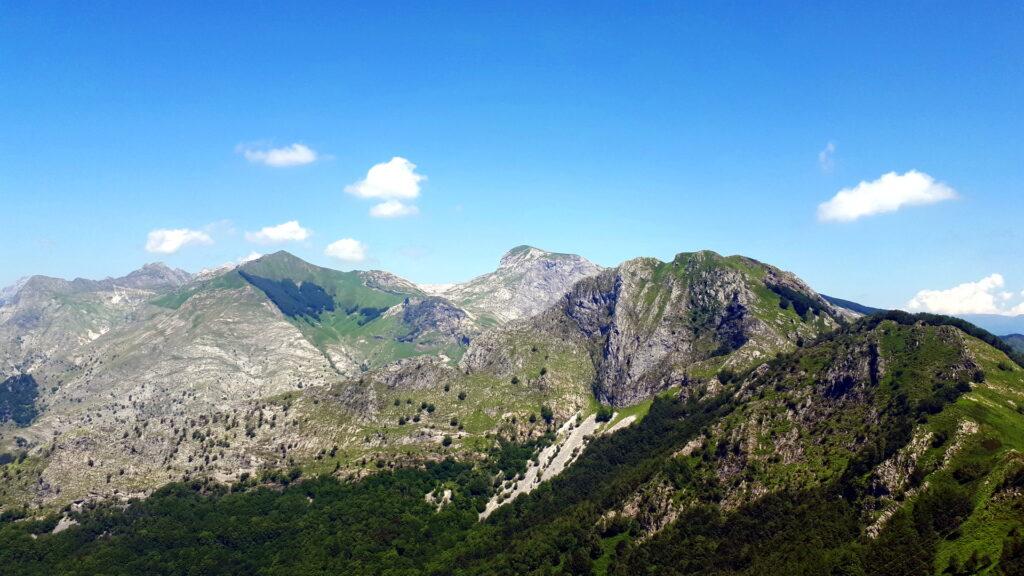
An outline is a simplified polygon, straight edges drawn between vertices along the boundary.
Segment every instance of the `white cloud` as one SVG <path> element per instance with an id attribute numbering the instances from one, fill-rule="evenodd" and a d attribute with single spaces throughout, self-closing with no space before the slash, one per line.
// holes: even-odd
<path id="1" fill-rule="evenodd" d="M 250 163 L 256 163 L 278 168 L 283 167 L 289 167 L 310 164 L 321 158 L 316 151 L 303 144 L 295 143 L 281 148 L 259 149 L 244 145 L 240 145 L 236 148 Z"/>
<path id="2" fill-rule="evenodd" d="M 328 245 L 325 250 L 326 255 L 336 259 L 348 262 L 361 262 L 366 259 L 366 247 L 363 243 L 351 238 L 343 238 Z"/>
<path id="3" fill-rule="evenodd" d="M 253 251 L 247 255 L 237 260 L 237 264 L 242 264 L 259 259 L 263 256 L 263 254 Z"/>
<path id="4" fill-rule="evenodd" d="M 302 241 L 308 238 L 311 234 L 310 230 L 302 227 L 298 221 L 293 220 L 274 226 L 265 227 L 257 232 L 246 232 L 245 237 L 247 241 L 263 244 L 267 244 L 294 241 Z"/>
<path id="5" fill-rule="evenodd" d="M 833 158 L 836 148 L 834 142 L 829 141 L 823 149 L 818 154 L 818 161 L 820 169 L 824 172 L 831 172 L 834 167 L 834 158 Z"/>
<path id="6" fill-rule="evenodd" d="M 212 238 L 205 232 L 182 228 L 184 229 L 157 229 L 148 233 L 145 249 L 150 253 L 171 254 L 176 252 L 182 247 L 195 244 L 200 245 L 213 244 Z"/>
<path id="7" fill-rule="evenodd" d="M 924 205 L 953 199 L 957 197 L 955 190 L 945 184 L 937 182 L 929 175 L 915 170 L 911 170 L 902 175 L 890 172 L 871 182 L 862 181 L 855 188 L 843 188 L 830 200 L 819 205 L 818 210 L 818 218 L 822 221 L 851 221 L 867 216 L 895 211 L 905 206 Z"/>
<path id="8" fill-rule="evenodd" d="M 1000 314 L 1007 315 L 1024 314 L 1024 302 L 1006 309 L 1007 293 L 1001 290 L 1006 282 L 1001 274 L 995 273 L 975 282 L 969 282 L 944 290 L 922 290 L 906 304 L 909 310 L 957 315 L 962 314 Z"/>
<path id="9" fill-rule="evenodd" d="M 415 173 L 416 165 L 403 157 L 393 157 L 390 161 L 377 164 L 370 168 L 364 179 L 345 187 L 346 192 L 362 198 L 401 199 L 412 199 L 418 197 L 420 192 L 420 182 L 426 180 L 426 176 Z"/>
<path id="10" fill-rule="evenodd" d="M 415 205 L 404 204 L 400 201 L 392 199 L 376 205 L 370 209 L 370 215 L 379 218 L 394 218 L 418 214 L 419 210 Z"/>

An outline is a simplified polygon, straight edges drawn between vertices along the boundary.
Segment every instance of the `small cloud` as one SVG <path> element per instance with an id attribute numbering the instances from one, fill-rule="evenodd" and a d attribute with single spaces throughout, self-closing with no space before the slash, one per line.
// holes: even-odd
<path id="1" fill-rule="evenodd" d="M 823 149 L 818 154 L 818 160 L 819 166 L 822 171 L 827 173 L 832 171 L 834 167 L 834 159 L 833 157 L 836 149 L 835 142 L 829 141 Z"/>
<path id="2" fill-rule="evenodd" d="M 277 168 L 288 167 L 310 164 L 317 161 L 320 157 L 316 151 L 303 144 L 295 143 L 288 146 L 277 148 L 260 149 L 247 145 L 239 145 L 235 150 L 242 154 L 249 162 Z"/>
<path id="3" fill-rule="evenodd" d="M 1003 275 L 995 273 L 975 282 L 969 282 L 944 290 L 921 290 L 907 304 L 907 308 L 912 311 L 923 311 L 935 313 L 956 315 L 965 314 L 1017 314 L 1024 313 L 1024 302 L 1010 308 L 1004 308 L 1007 301 L 1006 292 L 1001 291 L 1005 283 Z"/>
<path id="4" fill-rule="evenodd" d="M 242 264 L 259 259 L 263 256 L 263 254 L 253 251 L 247 255 L 237 260 L 237 264 Z"/>
<path id="5" fill-rule="evenodd" d="M 928 174 L 913 170 L 901 175 L 891 171 L 872 182 L 861 181 L 855 188 L 843 188 L 830 200 L 819 205 L 817 218 L 821 221 L 853 221 L 866 216 L 897 211 L 904 206 L 925 205 L 955 199 L 957 195 L 954 189 L 942 183 L 937 182 Z"/>
<path id="6" fill-rule="evenodd" d="M 366 258 L 366 247 L 363 243 L 351 238 L 343 238 L 328 245 L 325 250 L 325 254 L 330 257 L 347 262 L 363 262 Z"/>
<path id="7" fill-rule="evenodd" d="M 415 205 L 404 204 L 401 201 L 392 199 L 376 205 L 370 209 L 370 215 L 379 218 L 394 218 L 418 214 L 419 210 Z"/>
<path id="8" fill-rule="evenodd" d="M 420 182 L 427 180 L 426 176 L 415 172 L 417 165 L 402 157 L 393 157 L 390 161 L 377 164 L 369 169 L 365 178 L 344 188 L 345 192 L 361 198 L 373 198 L 385 200 L 371 208 L 370 213 L 373 217 L 391 218 L 410 215 L 418 213 L 418 208 L 407 202 L 420 196 Z"/>
<path id="9" fill-rule="evenodd" d="M 302 241 L 306 239 L 311 235 L 311 231 L 302 227 L 298 221 L 293 220 L 274 226 L 265 227 L 257 232 L 246 232 L 245 237 L 247 241 L 262 244 L 268 244 L 292 241 Z"/>
<path id="10" fill-rule="evenodd" d="M 206 245 L 214 243 L 212 239 L 207 233 L 201 231 L 182 228 L 183 229 L 157 229 L 148 233 L 145 249 L 149 252 L 163 254 L 173 254 L 183 247 L 189 245 Z"/>
<path id="11" fill-rule="evenodd" d="M 345 192 L 363 198 L 373 198 L 390 199 L 394 198 L 411 199 L 418 197 L 420 192 L 419 182 L 426 180 L 426 176 L 415 173 L 416 165 L 403 157 L 393 157 L 389 162 L 377 164 L 370 168 L 364 179 L 345 187 Z"/>

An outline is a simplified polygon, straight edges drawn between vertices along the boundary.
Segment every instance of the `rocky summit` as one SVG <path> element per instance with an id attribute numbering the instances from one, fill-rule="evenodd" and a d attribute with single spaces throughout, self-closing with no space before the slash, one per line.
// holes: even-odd
<path id="1" fill-rule="evenodd" d="M 531 246 L 519 246 L 509 251 L 502 257 L 496 270 L 463 283 L 446 286 L 433 291 L 468 311 L 484 326 L 500 324 L 538 314 L 547 308 L 579 280 L 597 274 L 602 269 L 581 256 L 548 252 Z"/>

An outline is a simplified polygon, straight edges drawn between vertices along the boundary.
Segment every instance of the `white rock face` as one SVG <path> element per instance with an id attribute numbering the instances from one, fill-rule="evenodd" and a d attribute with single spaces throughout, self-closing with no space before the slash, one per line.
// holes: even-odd
<path id="1" fill-rule="evenodd" d="M 556 442 L 542 450 L 539 456 L 537 466 L 531 460 L 523 477 L 511 480 L 509 485 L 489 500 L 484 511 L 480 515 L 481 519 L 485 518 L 506 502 L 510 502 L 521 494 L 527 494 L 539 486 L 542 481 L 555 477 L 572 464 L 582 451 L 589 439 L 593 437 L 601 426 L 596 420 L 596 416 L 592 414 L 577 425 L 577 417 L 572 418 L 559 428 Z"/>
<path id="2" fill-rule="evenodd" d="M 520 246 L 503 255 L 497 270 L 477 277 L 467 282 L 446 286 L 432 286 L 430 291 L 445 297 L 486 323 L 504 324 L 511 321 L 536 315 L 551 306 L 579 280 L 599 273 L 602 269 L 581 256 L 548 252 L 529 246 Z"/>

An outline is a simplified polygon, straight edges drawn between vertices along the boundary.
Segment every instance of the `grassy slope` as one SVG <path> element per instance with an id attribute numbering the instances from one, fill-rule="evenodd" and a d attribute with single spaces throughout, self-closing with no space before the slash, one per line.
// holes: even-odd
<path id="1" fill-rule="evenodd" d="M 927 482 L 934 484 L 960 484 L 953 473 L 962 470 L 977 470 L 978 477 L 965 483 L 973 492 L 974 511 L 961 527 L 958 537 L 942 541 L 935 559 L 936 570 L 942 570 L 947 566 L 951 555 L 965 561 L 975 550 L 980 555 L 998 559 L 1004 538 L 1011 529 L 1022 526 L 1024 514 L 1012 499 L 993 500 L 992 496 L 1009 472 L 1024 468 L 1024 416 L 1018 407 L 1024 407 L 1024 370 L 1010 362 L 1004 354 L 973 338 L 969 342 L 970 350 L 985 373 L 985 382 L 975 384 L 972 390 L 928 423 L 927 428 L 934 433 L 942 433 L 953 439 L 961 422 L 977 423 L 977 432 L 962 437 L 959 447 L 946 465 L 928 477 Z M 939 454 L 928 454 L 932 461 L 938 460 Z M 969 477 L 961 474 L 962 479 Z"/>
<path id="2" fill-rule="evenodd" d="M 360 465 L 367 458 L 366 466 L 373 469 L 378 458 L 391 463 L 406 457 L 437 459 L 450 454 L 478 455 L 488 451 L 495 444 L 489 433 L 499 432 L 505 437 L 521 440 L 542 435 L 547 427 L 540 417 L 541 407 L 547 405 L 556 407 L 562 420 L 578 411 L 589 414 L 597 410 L 589 389 L 595 373 L 587 355 L 555 339 L 528 337 L 524 332 L 510 335 L 509 354 L 521 359 L 517 369 L 508 378 L 486 373 L 465 374 L 455 371 L 450 378 L 422 385 L 415 390 L 389 389 L 381 385 L 374 388 L 373 415 L 353 418 L 333 404 L 326 402 L 314 404 L 305 398 L 303 408 L 310 411 L 308 426 L 322 429 L 345 430 L 336 440 L 340 448 L 337 459 L 344 466 Z M 334 460 L 327 459 L 309 464 L 315 469 L 333 468 Z M 452 447 L 444 447 L 439 443 L 445 434 L 454 439 Z M 433 413 L 420 408 L 424 404 L 433 405 Z"/>
<path id="3" fill-rule="evenodd" d="M 273 280 L 291 280 L 296 283 L 311 282 L 323 288 L 334 300 L 335 310 L 322 312 L 317 318 L 304 317 L 288 318 L 308 340 L 322 350 L 339 345 L 358 361 L 364 362 L 370 367 L 378 367 L 395 360 L 420 354 L 441 352 L 457 360 L 464 351 L 464 347 L 428 334 L 414 342 L 398 341 L 410 333 L 410 329 L 397 317 L 376 317 L 369 320 L 359 310 L 384 309 L 400 304 L 406 297 L 423 295 L 419 291 L 391 292 L 368 287 L 359 272 L 342 272 L 312 265 L 286 253 L 279 252 L 242 265 L 240 269 L 249 274 Z M 152 302 L 161 307 L 176 309 L 200 290 L 238 289 L 248 284 L 236 269 L 211 279 L 158 298 Z"/>

